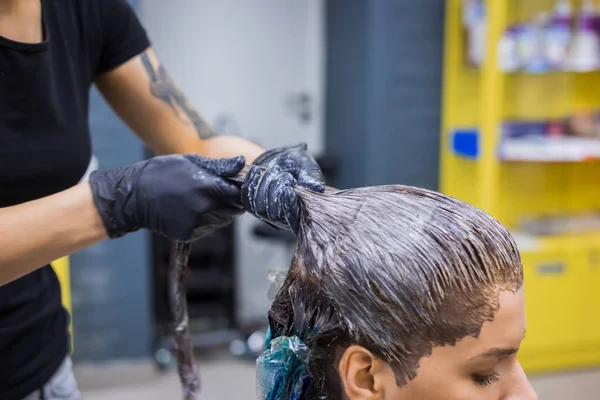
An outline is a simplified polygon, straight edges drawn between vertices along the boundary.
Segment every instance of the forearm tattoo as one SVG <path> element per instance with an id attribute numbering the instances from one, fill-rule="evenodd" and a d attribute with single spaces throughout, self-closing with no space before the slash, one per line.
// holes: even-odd
<path id="1" fill-rule="evenodd" d="M 200 138 L 207 139 L 215 136 L 215 133 L 208 124 L 190 104 L 182 92 L 176 85 L 162 64 L 159 63 L 157 68 L 152 64 L 146 51 L 140 56 L 144 67 L 150 78 L 150 90 L 153 96 L 165 102 L 182 121 L 193 125 Z"/>

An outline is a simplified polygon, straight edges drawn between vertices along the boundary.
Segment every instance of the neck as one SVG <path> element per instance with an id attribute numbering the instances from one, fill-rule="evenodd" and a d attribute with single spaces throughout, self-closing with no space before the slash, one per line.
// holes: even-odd
<path id="1" fill-rule="evenodd" d="M 31 11 L 39 8 L 42 0 L 0 0 L 0 14 L 7 16 L 12 15 L 21 15 L 31 13 Z"/>
<path id="2" fill-rule="evenodd" d="M 0 36 L 16 41 L 26 43 L 37 43 L 43 41 L 42 12 L 41 0 L 0 0 Z"/>
<path id="3" fill-rule="evenodd" d="M 23 10 L 28 8 L 31 4 L 33 0 L 0 0 L 0 13 L 7 15 L 8 14 L 18 14 Z"/>

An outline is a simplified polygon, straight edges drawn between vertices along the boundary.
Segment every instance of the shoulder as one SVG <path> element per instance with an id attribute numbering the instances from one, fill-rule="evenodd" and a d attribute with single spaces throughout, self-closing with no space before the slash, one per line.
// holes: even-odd
<path id="1" fill-rule="evenodd" d="M 61 20 L 70 20 L 70 22 L 80 22 L 86 25 L 92 24 L 96 24 L 100 25 L 112 22 L 117 23 L 122 19 L 135 15 L 131 2 L 126 0 L 50 0 L 52 1 L 45 0 L 44 6 L 50 8 L 51 14 Z"/>
<path id="2" fill-rule="evenodd" d="M 132 4 L 132 1 L 124 0 L 45 0 L 49 5 L 50 18 L 56 20 L 61 27 L 75 27 L 81 35 L 86 36 L 92 41 L 96 40 L 105 44 L 113 40 L 129 40 L 132 35 L 135 41 L 146 34 Z"/>
<path id="3" fill-rule="evenodd" d="M 64 43 L 72 44 L 75 39 L 78 45 L 74 48 L 85 49 L 92 76 L 116 67 L 146 49 L 150 44 L 149 39 L 130 2 L 126 0 L 44 0 L 44 7 L 48 7 L 51 29 L 58 37 L 62 36 Z"/>
<path id="4" fill-rule="evenodd" d="M 133 12 L 132 1 L 124 0 L 77 0 L 78 2 L 83 3 L 82 6 L 92 9 L 94 12 L 108 16 L 111 16 L 111 14 L 128 13 Z"/>
<path id="5" fill-rule="evenodd" d="M 117 11 L 120 9 L 129 9 L 133 8 L 132 5 L 136 2 L 129 0 L 62 0 L 54 0 L 54 2 L 60 6 L 65 6 L 70 5 L 82 9 L 88 9 L 94 11 L 102 12 L 109 11 Z"/>

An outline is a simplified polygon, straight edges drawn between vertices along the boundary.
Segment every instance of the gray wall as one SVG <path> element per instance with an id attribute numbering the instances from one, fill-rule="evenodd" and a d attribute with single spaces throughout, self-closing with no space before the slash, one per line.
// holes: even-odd
<path id="1" fill-rule="evenodd" d="M 444 2 L 439 0 L 328 0 L 327 5 L 326 149 L 343 161 L 337 185 L 343 188 L 376 184 L 399 183 L 436 189 L 438 185 L 438 170 L 441 100 L 444 10 Z"/>
<path id="2" fill-rule="evenodd" d="M 125 358 L 130 359 L 149 357 L 151 327 L 150 316 L 150 274 L 149 253 L 146 233 L 136 233 L 117 240 L 106 241 L 73 255 L 71 259 L 71 272 L 73 303 L 74 339 L 75 361 L 101 361 Z M 93 151 L 102 170 L 134 162 L 144 158 L 143 145 L 114 114 L 94 88 L 91 97 L 90 122 L 93 141 Z M 137 1 L 129 1 L 135 6 Z"/>

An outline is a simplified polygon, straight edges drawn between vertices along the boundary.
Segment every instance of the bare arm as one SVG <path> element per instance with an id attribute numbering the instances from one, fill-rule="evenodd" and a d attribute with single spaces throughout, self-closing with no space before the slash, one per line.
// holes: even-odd
<path id="1" fill-rule="evenodd" d="M 98 88 L 110 105 L 125 123 L 157 154 L 189 153 L 194 152 L 207 157 L 216 158 L 244 155 L 249 163 L 265 151 L 259 146 L 245 139 L 231 136 L 216 136 L 210 127 L 195 110 L 181 91 L 173 81 L 151 48 L 140 55 L 120 66 L 99 76 L 96 82 Z"/>
<path id="2" fill-rule="evenodd" d="M 88 183 L 82 183 L 70 189 L 41 199 L 10 207 L 0 208 L 0 285 L 4 285 L 41 267 L 59 258 L 89 246 L 106 238 L 107 234 L 94 204 L 90 187 Z"/>

